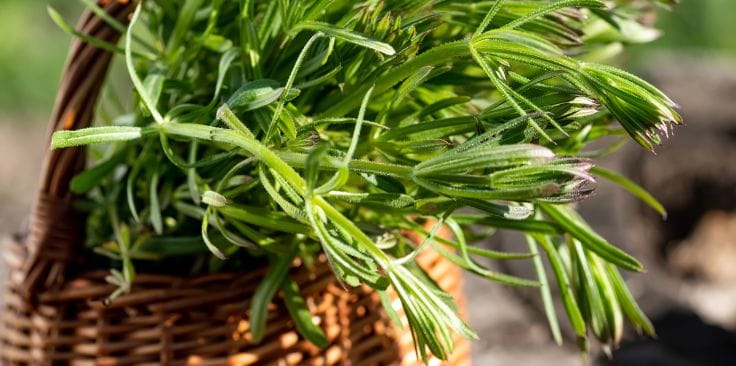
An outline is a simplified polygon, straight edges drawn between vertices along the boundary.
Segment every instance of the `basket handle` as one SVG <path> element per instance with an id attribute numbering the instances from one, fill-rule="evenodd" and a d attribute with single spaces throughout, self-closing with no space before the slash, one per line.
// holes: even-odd
<path id="1" fill-rule="evenodd" d="M 10 279 L 17 281 L 24 296 L 29 300 L 40 288 L 50 288 L 63 282 L 65 273 L 75 251 L 81 243 L 83 235 L 84 219 L 72 206 L 75 196 L 69 189 L 70 180 L 83 169 L 85 164 L 84 148 L 73 148 L 50 150 L 47 144 L 54 131 L 78 129 L 89 126 L 94 114 L 94 110 L 113 55 L 109 52 L 91 45 L 79 39 L 72 42 L 59 87 L 50 124 L 39 190 L 31 214 L 29 231 L 25 242 L 26 258 L 18 277 Z M 113 44 L 119 39 L 120 33 L 88 9 L 82 15 L 76 28 L 79 32 Z M 134 7 L 134 0 L 98 0 L 98 5 L 112 17 L 125 24 Z"/>

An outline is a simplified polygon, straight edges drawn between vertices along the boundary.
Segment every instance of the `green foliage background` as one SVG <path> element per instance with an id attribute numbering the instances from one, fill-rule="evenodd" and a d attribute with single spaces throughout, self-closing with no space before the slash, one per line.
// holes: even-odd
<path id="1" fill-rule="evenodd" d="M 736 9 L 736 1 L 730 0 L 681 0 L 680 4 L 676 6 L 672 12 L 661 12 L 657 24 L 667 35 L 652 43 L 632 47 L 631 49 L 638 62 L 642 60 L 649 52 L 673 50 L 704 55 L 718 53 L 724 54 L 731 57 L 736 56 L 736 22 L 734 16 Z"/>
<path id="2" fill-rule="evenodd" d="M 66 53 L 71 37 L 59 30 L 47 15 L 46 6 L 50 3 L 71 19 L 75 19 L 81 8 L 80 2 L 65 0 L 50 1 L 38 0 L 0 0 L 0 33 L 2 37 L 0 44 L 0 123 L 14 122 L 21 123 L 29 122 L 40 123 L 45 122 L 51 110 L 61 70 L 66 57 Z"/>

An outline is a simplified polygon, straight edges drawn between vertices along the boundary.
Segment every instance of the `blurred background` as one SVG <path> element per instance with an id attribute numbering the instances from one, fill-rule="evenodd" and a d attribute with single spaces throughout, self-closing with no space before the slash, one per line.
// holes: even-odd
<path id="1" fill-rule="evenodd" d="M 537 293 L 514 290 L 473 278 L 467 278 L 471 322 L 482 337 L 474 346 L 474 364 L 486 366 L 505 365 L 648 365 L 685 366 L 736 365 L 736 36 L 736 0 L 685 0 L 671 12 L 661 11 L 656 21 L 664 36 L 653 43 L 631 47 L 622 58 L 629 68 L 661 88 L 680 105 L 686 123 L 654 156 L 631 144 L 613 156 L 599 161 L 600 165 L 621 171 L 651 191 L 669 210 L 668 220 L 663 220 L 616 187 L 601 182 L 596 196 L 580 205 L 583 213 L 600 233 L 644 261 L 649 272 L 628 278 L 633 291 L 658 328 L 657 341 L 630 335 L 611 361 L 595 350 L 583 361 L 571 339 L 561 348 L 552 342 Z M 71 38 L 56 27 L 46 14 L 47 1 L 0 0 L 0 115 L 0 236 L 19 231 L 30 209 L 46 139 L 46 123 L 51 111 L 57 85 Z M 78 1 L 50 1 L 68 19 L 75 19 L 81 8 Z M 524 243 L 511 235 L 503 235 L 487 245 L 516 250 Z M 527 268 L 505 264 L 506 271 L 523 273 Z"/>

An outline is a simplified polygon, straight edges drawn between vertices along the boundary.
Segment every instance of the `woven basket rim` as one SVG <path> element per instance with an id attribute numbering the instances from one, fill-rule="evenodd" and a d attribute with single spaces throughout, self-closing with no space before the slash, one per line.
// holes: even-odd
<path id="1" fill-rule="evenodd" d="M 82 214 L 74 209 L 73 202 L 78 198 L 70 190 L 71 179 L 85 167 L 85 149 L 81 147 L 53 150 L 48 147 L 52 135 L 55 131 L 77 129 L 87 127 L 92 121 L 99 94 L 104 83 L 113 56 L 110 52 L 93 46 L 75 37 L 70 45 L 68 56 L 62 75 L 46 139 L 45 154 L 35 201 L 24 237 L 22 250 L 26 257 L 16 279 L 26 300 L 32 303 L 36 301 L 37 294 L 43 290 L 58 287 L 64 283 L 65 276 L 75 259 L 75 254 L 79 249 L 84 235 Z M 81 33 L 111 43 L 116 43 L 121 34 L 88 8 L 81 16 L 76 28 Z M 97 0 L 98 5 L 111 17 L 126 24 L 136 2 L 128 0 Z"/>

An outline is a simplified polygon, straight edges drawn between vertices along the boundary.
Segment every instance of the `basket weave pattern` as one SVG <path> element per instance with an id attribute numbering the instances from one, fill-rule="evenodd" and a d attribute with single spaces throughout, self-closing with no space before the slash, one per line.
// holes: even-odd
<path id="1" fill-rule="evenodd" d="M 331 342 L 325 349 L 318 349 L 299 336 L 279 295 L 270 308 L 264 340 L 256 345 L 250 341 L 248 313 L 252 296 L 267 268 L 259 268 L 241 273 L 222 273 L 189 278 L 138 273 L 131 292 L 106 305 L 103 301 L 115 288 L 104 280 L 106 273 L 99 271 L 75 271 L 82 235 L 84 219 L 71 208 L 74 197 L 68 189 L 70 179 L 84 167 L 84 149 L 50 150 L 46 156 L 39 193 L 27 235 L 6 242 L 4 253 L 10 273 L 5 293 L 0 336 L 0 362 L 4 365 L 352 365 L 413 365 L 418 363 L 408 327 L 396 327 L 388 320 L 377 295 L 365 286 L 347 290 L 339 286 L 323 257 L 311 269 L 296 263 L 291 272 L 311 311 Z M 74 41 L 57 98 L 50 131 L 81 128 L 89 125 L 112 55 L 81 41 Z M 461 270 L 430 250 L 417 257 L 421 266 L 463 307 Z M 114 44 L 120 35 L 94 14 L 86 12 L 81 19 L 77 30 Z M 111 16 L 125 23 L 133 7 L 132 2 L 120 0 L 99 2 Z M 446 365 L 469 365 L 469 342 L 456 338 L 457 347 Z"/>
<path id="2" fill-rule="evenodd" d="M 72 364 L 77 365 L 348 365 L 419 365 L 414 353 L 412 339 L 406 327 L 398 328 L 387 319 L 377 295 L 365 286 L 347 291 L 336 282 L 331 271 L 321 257 L 321 264 L 309 269 L 300 265 L 292 268 L 292 276 L 299 284 L 312 314 L 316 317 L 331 343 L 326 349 L 321 350 L 302 339 L 297 333 L 281 300 L 277 299 L 270 309 L 264 340 L 258 344 L 251 344 L 248 329 L 247 310 L 256 287 L 265 272 L 265 267 L 243 273 L 222 273 L 190 278 L 139 274 L 131 293 L 118 298 L 109 306 L 102 302 L 115 288 L 104 281 L 105 272 L 89 272 L 68 281 L 59 289 L 42 291 L 38 296 L 39 306 L 30 308 L 16 287 L 11 284 L 6 292 L 0 360 L 6 365 Z M 419 264 L 433 268 L 430 272 L 442 287 L 462 302 L 462 283 L 459 269 L 432 252 L 419 256 Z M 469 342 L 457 338 L 457 346 L 447 365 L 469 365 Z M 14 253 L 22 252 L 20 243 L 12 243 Z"/>

